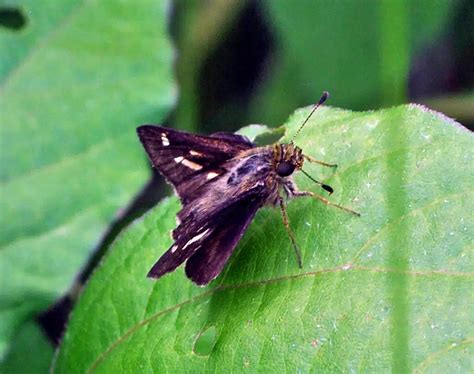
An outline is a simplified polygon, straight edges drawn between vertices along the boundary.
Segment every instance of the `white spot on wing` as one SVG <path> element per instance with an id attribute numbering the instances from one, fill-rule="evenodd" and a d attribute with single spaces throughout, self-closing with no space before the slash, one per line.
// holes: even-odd
<path id="1" fill-rule="evenodd" d="M 218 176 L 219 174 L 215 172 L 209 172 L 207 175 L 207 180 L 210 180 Z"/>
<path id="2" fill-rule="evenodd" d="M 170 252 L 171 250 L 171 253 L 174 253 L 177 249 L 177 247 L 179 246 L 175 245 L 171 248 Z"/>
<path id="3" fill-rule="evenodd" d="M 163 147 L 164 146 L 169 146 L 170 144 L 169 140 L 166 135 L 165 133 L 161 133 L 161 138 Z"/>
<path id="4" fill-rule="evenodd" d="M 202 153 L 192 150 L 189 151 L 190 155 L 197 156 L 202 156 Z"/>
<path id="5" fill-rule="evenodd" d="M 186 159 L 184 157 L 180 156 L 179 157 L 175 157 L 174 160 L 177 163 L 179 163 L 189 168 L 194 170 L 198 170 L 202 169 L 202 166 L 196 163 Z"/>
<path id="6" fill-rule="evenodd" d="M 206 230 L 190 239 L 183 247 L 182 250 L 186 249 L 188 246 L 197 241 L 198 241 L 210 231 L 210 229 L 206 229 Z"/>
<path id="7" fill-rule="evenodd" d="M 182 166 L 183 165 L 189 168 L 194 170 L 198 170 L 202 169 L 202 166 L 198 164 L 193 162 L 186 159 L 185 158 L 182 162 Z"/>

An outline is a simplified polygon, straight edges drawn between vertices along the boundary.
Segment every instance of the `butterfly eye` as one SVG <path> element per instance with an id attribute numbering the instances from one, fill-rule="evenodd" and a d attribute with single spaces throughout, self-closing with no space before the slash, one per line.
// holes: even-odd
<path id="1" fill-rule="evenodd" d="M 294 165 L 288 162 L 283 161 L 277 166 L 277 170 L 276 171 L 279 176 L 284 177 L 291 175 L 294 171 L 295 167 Z"/>

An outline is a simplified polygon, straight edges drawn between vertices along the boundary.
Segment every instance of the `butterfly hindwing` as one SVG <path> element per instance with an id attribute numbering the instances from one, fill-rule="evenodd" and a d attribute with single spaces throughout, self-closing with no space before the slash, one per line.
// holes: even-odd
<path id="1" fill-rule="evenodd" d="M 187 260 L 185 267 L 185 271 L 188 278 L 199 285 L 206 285 L 220 274 L 223 268 L 254 217 L 261 204 L 260 198 L 242 199 L 230 209 L 219 221 L 218 225 L 195 251 L 191 257 Z"/>
<path id="2" fill-rule="evenodd" d="M 184 203 L 189 201 L 189 197 L 197 188 L 219 176 L 225 171 L 220 167 L 224 162 L 234 157 L 240 152 L 255 147 L 248 139 L 240 135 L 228 133 L 217 133 L 210 136 L 204 136 L 191 134 L 168 128 L 150 125 L 144 125 L 137 129 L 138 135 L 154 167 L 172 184 Z"/>
<path id="3" fill-rule="evenodd" d="M 154 278 L 158 279 L 165 274 L 173 271 L 191 256 L 198 248 L 200 244 L 200 240 L 204 240 L 206 235 L 210 234 L 210 228 L 206 227 L 201 230 L 201 232 L 197 232 L 192 236 L 180 236 L 169 249 L 160 258 L 153 266 L 149 272 L 148 277 Z"/>
<path id="4" fill-rule="evenodd" d="M 186 272 L 189 278 L 198 284 L 203 285 L 208 283 L 217 276 L 220 272 L 257 211 L 265 199 L 263 186 L 259 186 L 229 200 L 227 206 L 220 206 L 207 214 L 200 217 L 191 217 L 194 219 L 185 219 L 175 231 L 175 242 L 154 265 L 147 276 L 154 278 L 158 278 L 167 273 L 173 271 L 185 261 L 190 262 L 186 266 Z"/>

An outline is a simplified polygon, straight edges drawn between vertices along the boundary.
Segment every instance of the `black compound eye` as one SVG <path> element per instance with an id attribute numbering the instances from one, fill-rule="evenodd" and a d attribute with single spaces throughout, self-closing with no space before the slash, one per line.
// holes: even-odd
<path id="1" fill-rule="evenodd" d="M 294 171 L 295 170 L 295 166 L 292 164 L 288 162 L 283 161 L 277 166 L 277 170 L 276 171 L 279 176 L 284 177 L 291 175 Z"/>

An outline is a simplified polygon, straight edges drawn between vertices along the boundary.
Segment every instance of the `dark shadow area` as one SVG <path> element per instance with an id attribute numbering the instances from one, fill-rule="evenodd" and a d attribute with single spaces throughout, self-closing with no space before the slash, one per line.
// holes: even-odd
<path id="1" fill-rule="evenodd" d="M 452 37 L 454 48 L 453 52 L 456 69 L 456 74 L 458 75 L 459 89 L 462 90 L 470 90 L 474 88 L 474 2 L 470 0 L 463 0 L 459 6 L 459 10 L 455 14 L 452 24 L 452 30 L 453 37 Z"/>
<path id="2" fill-rule="evenodd" d="M 45 334 L 54 346 L 59 345 L 64 330 L 74 303 L 71 297 L 65 296 L 57 301 L 53 306 L 39 315 L 36 319 L 37 322 Z"/>
<path id="3" fill-rule="evenodd" d="M 14 31 L 18 31 L 22 29 L 26 26 L 27 22 L 26 16 L 23 13 L 19 8 L 9 7 L 0 7 L 0 26 L 7 29 Z"/>
<path id="4" fill-rule="evenodd" d="M 246 110 L 251 101 L 254 92 L 260 84 L 268 59 L 273 51 L 275 42 L 264 16 L 263 4 L 256 1 L 250 1 L 243 10 L 239 18 L 232 29 L 216 49 L 204 62 L 199 81 L 200 109 L 200 121 L 202 129 L 206 134 L 218 131 L 235 131 L 244 125 L 243 121 L 246 117 Z"/>
<path id="5" fill-rule="evenodd" d="M 420 49 L 413 57 L 408 82 L 410 100 L 468 90 L 474 88 L 474 1 L 464 0 L 459 5 L 459 9 L 455 13 L 450 25 L 445 33 Z"/>
<path id="6" fill-rule="evenodd" d="M 474 122 L 471 116 L 462 119 L 462 113 L 467 110 L 466 104 L 454 103 L 449 103 L 449 98 L 460 94 L 469 92 L 474 89 L 474 2 L 467 0 L 463 0 L 458 3 L 458 8 L 454 13 L 444 33 L 416 51 L 412 59 L 408 79 L 408 101 L 423 101 L 428 98 L 440 98 L 446 100 L 444 106 L 435 109 L 449 115 L 450 106 L 457 107 L 454 113 L 459 113 L 457 118 L 465 127 L 474 130 Z"/>

